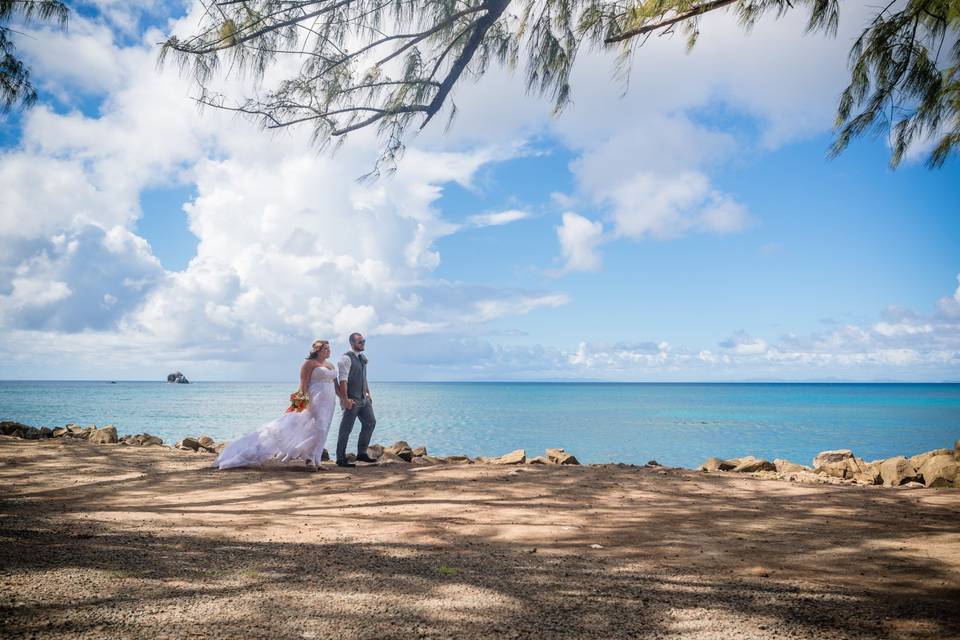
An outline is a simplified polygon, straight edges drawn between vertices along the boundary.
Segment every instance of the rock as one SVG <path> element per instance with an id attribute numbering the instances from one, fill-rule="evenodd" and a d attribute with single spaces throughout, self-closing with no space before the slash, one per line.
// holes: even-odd
<path id="1" fill-rule="evenodd" d="M 661 467 L 664 465 L 662 465 L 658 462 L 655 460 L 650 460 L 643 466 L 652 467 Z"/>
<path id="2" fill-rule="evenodd" d="M 211 437 L 204 435 L 197 439 L 200 448 L 208 452 L 215 453 L 216 451 L 216 443 Z"/>
<path id="3" fill-rule="evenodd" d="M 427 450 L 425 446 L 421 446 L 412 449 L 412 457 L 422 457 L 428 455 Z"/>
<path id="4" fill-rule="evenodd" d="M 59 438 L 69 434 L 70 432 L 69 428 L 65 427 L 54 428 L 53 432 L 52 437 Z"/>
<path id="5" fill-rule="evenodd" d="M 384 452 L 384 446 L 377 444 L 368 445 L 367 454 L 370 458 L 377 460 Z"/>
<path id="6" fill-rule="evenodd" d="M 562 448 L 551 448 L 546 450 L 546 456 L 551 464 L 572 465 L 580 465 L 579 461 L 572 455 L 568 453 Z"/>
<path id="7" fill-rule="evenodd" d="M 747 456 L 738 459 L 738 465 L 731 471 L 741 473 L 751 473 L 759 471 L 776 471 L 775 465 L 767 460 L 757 458 L 753 456 Z"/>
<path id="8" fill-rule="evenodd" d="M 405 464 L 409 462 L 409 460 L 403 458 L 391 452 L 385 450 L 383 454 L 377 459 L 377 464 Z"/>
<path id="9" fill-rule="evenodd" d="M 384 449 L 384 453 L 390 453 L 402 459 L 406 462 L 410 462 L 413 456 L 413 452 L 408 443 L 404 441 L 399 441 Z"/>
<path id="10" fill-rule="evenodd" d="M 809 467 L 783 459 L 775 459 L 773 462 L 777 472 L 784 474 L 806 472 L 813 471 Z"/>
<path id="11" fill-rule="evenodd" d="M 524 464 L 526 461 L 526 457 L 525 450 L 519 449 L 498 457 L 485 459 L 485 463 L 496 465 L 513 465 Z"/>
<path id="12" fill-rule="evenodd" d="M 222 453 L 225 448 L 227 447 L 228 443 L 229 442 L 223 441 L 216 443 L 214 447 L 214 453 L 218 454 Z"/>
<path id="13" fill-rule="evenodd" d="M 914 470 L 918 471 L 923 464 L 930 458 L 941 455 L 953 455 L 954 451 L 947 449 L 937 449 L 912 456 L 907 459 Z"/>
<path id="14" fill-rule="evenodd" d="M 446 457 L 448 463 L 455 464 L 473 464 L 474 462 L 469 456 L 461 454 L 456 455 L 451 455 Z"/>
<path id="15" fill-rule="evenodd" d="M 44 426 L 40 428 L 40 435 L 41 439 L 48 439 L 53 437 L 53 430 L 48 427 Z"/>
<path id="16" fill-rule="evenodd" d="M 960 439 L 959 439 L 955 441 L 954 450 L 954 455 L 956 459 L 960 460 Z"/>
<path id="17" fill-rule="evenodd" d="M 175 446 L 177 449 L 197 451 L 200 447 L 199 443 L 195 438 L 187 437 L 178 442 Z"/>
<path id="18" fill-rule="evenodd" d="M 880 472 L 880 468 L 882 461 L 876 461 L 868 463 L 862 460 L 857 459 L 859 463 L 859 470 L 853 474 L 853 478 L 858 484 L 875 485 L 883 484 L 883 480 Z"/>
<path id="19" fill-rule="evenodd" d="M 910 489 L 919 488 L 923 488 L 924 484 L 920 482 L 914 481 L 910 481 L 898 486 L 901 488 Z"/>
<path id="20" fill-rule="evenodd" d="M 346 458 L 347 462 L 351 463 L 355 463 L 356 461 L 356 455 L 353 453 L 347 453 Z"/>
<path id="21" fill-rule="evenodd" d="M 189 380 L 181 372 L 177 371 L 168 375 L 166 381 L 169 383 L 188 384 Z"/>
<path id="22" fill-rule="evenodd" d="M 420 456 L 416 456 L 412 459 L 412 463 L 416 465 L 427 466 L 446 463 L 444 459 L 438 457 L 427 455 Z"/>
<path id="23" fill-rule="evenodd" d="M 550 464 L 550 460 L 544 456 L 536 456 L 538 457 L 531 458 L 527 460 L 526 464 L 531 465 L 539 465 Z"/>
<path id="24" fill-rule="evenodd" d="M 849 459 L 854 457 L 851 450 L 847 449 L 843 449 L 839 450 L 821 451 L 813 460 L 811 465 L 814 470 L 828 463 L 834 463 Z"/>
<path id="25" fill-rule="evenodd" d="M 880 473 L 884 486 L 897 486 L 918 480 L 916 471 L 905 456 L 897 456 L 882 461 L 880 465 Z"/>
<path id="26" fill-rule="evenodd" d="M 704 463 L 700 465 L 699 470 L 711 472 L 720 471 L 732 471 L 737 465 L 731 461 L 719 459 L 720 458 L 712 457 L 707 459 Z"/>
<path id="27" fill-rule="evenodd" d="M 327 449 L 323 449 L 321 457 L 321 461 L 329 461 L 330 457 L 329 453 Z M 381 454 L 382 452 L 382 446 L 381 448 Z M 378 446 L 380 445 L 376 445 L 374 446 Z M 373 457 L 372 454 L 371 457 Z M 369 453 L 369 448 L 368 451 Z"/>
<path id="28" fill-rule="evenodd" d="M 24 437 L 22 434 L 29 432 L 33 427 L 14 421 L 2 421 L 0 424 L 0 434 L 9 436 Z"/>
<path id="29" fill-rule="evenodd" d="M 145 433 L 134 436 L 137 445 L 142 446 L 159 446 L 163 445 L 163 440 L 160 438 L 147 433 Z"/>
<path id="30" fill-rule="evenodd" d="M 933 456 L 925 460 L 917 472 L 926 487 L 955 487 L 960 488 L 960 461 L 957 461 L 952 452 Z"/>
<path id="31" fill-rule="evenodd" d="M 815 473 L 837 478 L 844 479 L 853 477 L 853 474 L 848 467 L 847 460 L 841 460 L 839 461 L 823 463 L 815 469 Z"/>
<path id="32" fill-rule="evenodd" d="M 116 428 L 112 424 L 92 432 L 88 438 L 88 441 L 97 444 L 112 444 L 118 442 L 118 436 Z"/>

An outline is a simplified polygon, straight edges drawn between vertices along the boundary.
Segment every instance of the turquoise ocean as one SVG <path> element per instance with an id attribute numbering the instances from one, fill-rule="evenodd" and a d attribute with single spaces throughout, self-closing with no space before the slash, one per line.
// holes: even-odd
<path id="1" fill-rule="evenodd" d="M 749 453 L 771 459 L 780 457 L 807 464 L 822 449 L 849 448 L 867 460 L 951 446 L 960 436 L 960 384 L 889 384 L 481 383 L 414 383 L 380 382 L 372 385 L 378 422 L 373 441 L 388 444 L 402 439 L 414 446 L 424 443 L 432 454 L 498 455 L 520 447 L 537 456 L 547 447 L 564 447 L 586 463 L 619 462 L 642 464 L 653 458 L 664 465 L 694 467 L 710 456 L 730 457 Z M 184 386 L 159 382 L 64 382 L 0 381 L 0 418 L 38 426 L 61 426 L 67 423 L 115 425 L 121 434 L 149 432 L 171 443 L 187 435 L 208 435 L 218 440 L 229 440 L 283 413 L 292 385 L 276 383 L 195 382 Z M 327 441 L 328 448 L 334 447 L 339 411 Z M 355 447 L 357 424 L 350 447 Z"/>

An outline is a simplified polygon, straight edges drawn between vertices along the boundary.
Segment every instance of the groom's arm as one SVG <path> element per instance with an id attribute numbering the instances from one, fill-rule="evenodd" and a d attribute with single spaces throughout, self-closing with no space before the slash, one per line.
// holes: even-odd
<path id="1" fill-rule="evenodd" d="M 343 355 L 338 362 L 338 371 L 339 381 L 337 385 L 337 394 L 340 398 L 341 402 L 341 408 L 348 410 L 353 409 L 353 400 L 349 399 L 347 395 L 347 382 L 351 365 L 349 356 Z"/>

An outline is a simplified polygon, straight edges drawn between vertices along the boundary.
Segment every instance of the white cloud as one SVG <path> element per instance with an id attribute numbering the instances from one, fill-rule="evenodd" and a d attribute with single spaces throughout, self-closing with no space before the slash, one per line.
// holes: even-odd
<path id="1" fill-rule="evenodd" d="M 601 265 L 601 259 L 596 250 L 603 239 L 603 228 L 600 222 L 592 221 L 573 212 L 565 212 L 562 217 L 562 223 L 556 230 L 565 262 L 564 271 L 597 271 Z"/>
<path id="2" fill-rule="evenodd" d="M 477 227 L 498 226 L 525 219 L 529 217 L 529 213 L 519 210 L 512 209 L 506 211 L 480 214 L 469 217 L 469 221 L 472 225 Z"/>

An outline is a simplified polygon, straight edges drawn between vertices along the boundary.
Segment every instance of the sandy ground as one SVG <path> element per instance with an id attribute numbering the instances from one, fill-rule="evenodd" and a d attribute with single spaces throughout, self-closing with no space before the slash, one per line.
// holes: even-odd
<path id="1" fill-rule="evenodd" d="M 662 637 L 707 638 L 960 638 L 960 491 L 799 484 L 690 471 L 619 467 L 383 466 L 309 473 L 299 465 L 221 472 L 208 468 L 213 456 L 163 449 L 0 438 L 0 637 L 168 638 L 247 637 L 309 638 Z"/>

